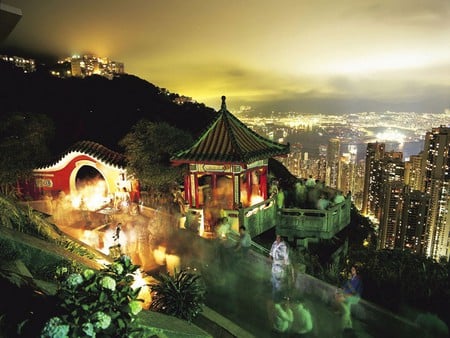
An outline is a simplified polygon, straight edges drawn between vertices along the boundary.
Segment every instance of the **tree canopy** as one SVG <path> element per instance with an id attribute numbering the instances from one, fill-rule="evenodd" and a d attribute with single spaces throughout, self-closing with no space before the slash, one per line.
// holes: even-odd
<path id="1" fill-rule="evenodd" d="M 131 131 L 118 143 L 123 147 L 125 155 L 127 159 L 127 165 L 129 173 L 134 175 L 138 178 L 143 190 L 153 190 L 166 191 L 175 184 L 177 184 L 182 180 L 184 167 L 172 167 L 170 161 L 170 157 L 178 151 L 188 147 L 193 141 L 191 134 L 172 126 L 165 122 L 153 122 L 143 119 L 133 126 Z"/>
<path id="2" fill-rule="evenodd" d="M 20 113 L 11 113 L 0 116 L 0 157 L 3 161 L 0 161 L 0 190 L 3 194 L 8 195 L 14 191 L 13 187 L 18 181 L 29 177 L 34 169 L 40 165 L 49 158 L 50 154 L 48 145 L 54 134 L 53 122 L 46 116 L 42 114 Z"/>

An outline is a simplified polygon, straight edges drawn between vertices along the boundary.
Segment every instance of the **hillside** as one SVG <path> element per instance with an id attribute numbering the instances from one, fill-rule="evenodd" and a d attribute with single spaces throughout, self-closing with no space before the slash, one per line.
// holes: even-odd
<path id="1" fill-rule="evenodd" d="M 45 71 L 41 70 L 33 73 L 27 74 L 5 62 L 0 61 L 0 115 L 11 112 L 21 112 L 42 113 L 48 116 L 55 122 L 55 138 L 51 150 L 56 154 L 60 153 L 79 140 L 88 140 L 97 142 L 113 150 L 120 151 L 118 143 L 137 121 L 144 118 L 154 122 L 166 122 L 176 127 L 190 132 L 195 137 L 209 124 L 215 114 L 215 110 L 198 103 L 187 103 L 180 105 L 173 102 L 174 98 L 179 95 L 165 92 L 158 87 L 144 80 L 132 75 L 121 75 L 111 80 L 98 76 L 93 76 L 82 79 L 78 78 L 61 79 L 51 76 Z"/>

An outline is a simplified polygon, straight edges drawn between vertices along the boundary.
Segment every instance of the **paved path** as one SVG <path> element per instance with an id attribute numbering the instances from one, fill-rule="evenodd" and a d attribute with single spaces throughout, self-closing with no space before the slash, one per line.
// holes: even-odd
<path id="1" fill-rule="evenodd" d="M 211 308 L 241 327 L 255 337 L 277 337 L 272 332 L 271 315 L 270 310 L 273 306 L 271 292 L 270 274 L 271 266 L 269 259 L 266 255 L 254 252 L 244 259 L 237 259 L 236 254 L 232 249 L 228 249 L 227 259 L 223 261 L 220 254 L 219 243 L 209 240 L 191 238 L 190 245 L 198 254 L 190 257 L 192 266 L 199 268 L 204 276 L 207 286 L 207 305 Z M 303 296 L 305 305 L 310 309 L 313 318 L 314 326 L 313 337 L 323 338 L 357 337 L 361 338 L 382 337 L 410 337 L 415 330 L 407 321 L 373 305 L 363 300 L 353 307 L 352 315 L 353 329 L 349 332 L 343 332 L 341 315 L 335 313 L 332 304 L 334 296 L 335 287 L 308 275 L 303 274 L 297 283 L 292 285 L 290 295 L 299 294 Z"/>

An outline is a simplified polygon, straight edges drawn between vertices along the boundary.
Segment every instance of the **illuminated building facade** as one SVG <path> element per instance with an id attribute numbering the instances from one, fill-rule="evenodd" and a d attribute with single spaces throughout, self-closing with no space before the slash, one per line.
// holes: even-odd
<path id="1" fill-rule="evenodd" d="M 410 156 L 409 161 L 405 161 L 405 184 L 411 187 L 411 191 L 412 190 L 424 191 L 424 169 L 423 171 L 424 163 L 424 156 L 422 152 L 422 154 Z"/>
<path id="2" fill-rule="evenodd" d="M 326 173 L 325 184 L 333 188 L 339 188 L 339 177 L 340 155 L 340 140 L 336 138 L 333 138 L 328 141 L 328 145 L 326 159 L 327 159 L 326 166 Z"/>
<path id="3" fill-rule="evenodd" d="M 357 147 L 353 145 L 348 145 L 348 152 L 343 153 L 340 158 L 339 167 L 339 179 L 337 188 L 344 192 L 350 192 L 354 193 L 357 191 L 356 186 L 356 182 L 357 174 L 356 176 L 357 168 L 356 163 Z"/>
<path id="4" fill-rule="evenodd" d="M 35 60 L 33 59 L 16 56 L 0 55 L 0 60 L 2 60 L 6 62 L 14 64 L 15 67 L 20 68 L 21 68 L 24 73 L 30 73 L 36 71 L 36 67 Z"/>
<path id="5" fill-rule="evenodd" d="M 413 253 L 418 254 L 425 255 L 426 244 L 425 237 L 426 216 L 427 216 L 429 201 L 429 196 L 423 192 L 416 190 L 411 190 L 409 186 L 405 186 L 403 202 L 402 221 L 402 226 L 400 230 L 400 237 L 397 246 L 405 250 L 408 250 Z"/>
<path id="6" fill-rule="evenodd" d="M 381 190 L 381 175 L 380 160 L 384 157 L 385 151 L 385 144 L 376 142 L 377 143 L 368 143 L 367 146 L 365 164 L 365 176 L 363 197 L 362 212 L 364 214 L 376 214 L 379 209 L 380 204 L 379 199 L 379 193 Z"/>
<path id="7" fill-rule="evenodd" d="M 305 177 L 307 176 L 302 176 L 302 146 L 299 142 L 295 144 L 291 144 L 291 151 L 287 156 L 286 158 L 282 158 L 281 161 L 295 177 Z"/>
<path id="8" fill-rule="evenodd" d="M 403 205 L 403 190 L 404 186 L 402 181 L 386 181 L 382 184 L 383 192 L 382 206 L 380 214 L 379 237 L 378 246 L 382 249 L 394 249 L 399 241 L 402 225 L 402 218 L 401 220 Z"/>
<path id="9" fill-rule="evenodd" d="M 103 58 L 88 54 L 83 56 L 77 55 L 72 56 L 67 58 L 63 60 L 58 61 L 58 63 L 70 63 L 70 72 L 71 76 L 78 77 L 84 77 L 94 75 L 98 75 L 106 77 L 112 79 L 116 75 L 120 74 L 124 74 L 124 65 L 123 63 L 110 60 L 107 58 Z M 56 73 L 52 75 L 62 76 L 62 73 L 56 74 Z"/>
<path id="10" fill-rule="evenodd" d="M 450 158 L 449 154 L 450 146 L 450 127 L 441 126 L 437 128 L 433 128 L 431 132 L 427 132 L 424 145 L 425 187 L 425 191 L 430 197 L 430 203 L 428 213 L 426 228 L 426 240 L 427 244 L 426 255 L 437 259 L 442 256 L 449 257 L 449 243 L 448 243 L 450 227 L 450 215 L 449 211 L 450 195 L 449 190 L 450 186 Z"/>

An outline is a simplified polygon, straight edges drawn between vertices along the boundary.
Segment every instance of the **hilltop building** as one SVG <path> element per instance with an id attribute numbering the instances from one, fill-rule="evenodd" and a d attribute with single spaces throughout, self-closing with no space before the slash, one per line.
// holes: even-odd
<path id="1" fill-rule="evenodd" d="M 124 63 L 110 60 L 105 57 L 100 57 L 90 54 L 84 55 L 75 55 L 59 60 L 56 66 L 52 67 L 51 74 L 55 76 L 63 78 L 72 76 L 75 77 L 81 77 L 83 78 L 88 76 L 97 75 L 103 76 L 110 79 L 117 75 L 125 73 L 124 68 Z"/>
<path id="2" fill-rule="evenodd" d="M 34 59 L 30 58 L 26 58 L 18 56 L 17 56 L 0 55 L 0 60 L 13 64 L 16 68 L 21 68 L 24 73 L 30 73 L 36 71 L 36 63 Z"/>

